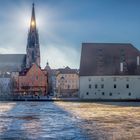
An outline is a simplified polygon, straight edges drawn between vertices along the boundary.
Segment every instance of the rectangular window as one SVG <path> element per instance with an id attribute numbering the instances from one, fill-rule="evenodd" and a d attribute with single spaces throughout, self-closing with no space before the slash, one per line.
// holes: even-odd
<path id="1" fill-rule="evenodd" d="M 104 81 L 104 78 L 101 78 L 101 81 Z"/>
<path id="2" fill-rule="evenodd" d="M 102 91 L 102 95 L 105 95 L 104 91 L 103 93 Z"/>
<path id="3" fill-rule="evenodd" d="M 87 79 L 90 81 L 91 81 L 91 78 Z"/>
<path id="4" fill-rule="evenodd" d="M 126 81 L 129 81 L 129 78 L 127 76 Z"/>
<path id="5" fill-rule="evenodd" d="M 96 90 L 98 87 L 98 85 L 96 83 L 95 86 Z"/>
<path id="6" fill-rule="evenodd" d="M 113 79 L 115 82 L 117 80 L 115 76 Z"/>
<path id="7" fill-rule="evenodd" d="M 114 88 L 118 87 L 116 86 L 118 85 L 114 84 Z"/>
<path id="8" fill-rule="evenodd" d="M 89 88 L 91 89 L 91 84 L 89 84 Z"/>
<path id="9" fill-rule="evenodd" d="M 102 83 L 101 88 L 104 88 L 104 84 L 103 85 Z"/>
<path id="10" fill-rule="evenodd" d="M 126 84 L 126 88 L 129 88 L 129 84 Z"/>

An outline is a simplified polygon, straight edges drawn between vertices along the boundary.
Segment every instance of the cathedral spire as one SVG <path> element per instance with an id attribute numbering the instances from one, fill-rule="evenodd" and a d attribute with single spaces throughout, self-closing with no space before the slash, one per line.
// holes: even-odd
<path id="1" fill-rule="evenodd" d="M 30 24 L 30 28 L 28 33 L 27 46 L 26 50 L 27 54 L 26 61 L 26 66 L 27 68 L 31 67 L 33 63 L 36 63 L 39 67 L 40 65 L 40 52 L 39 41 L 39 37 L 38 32 L 36 26 L 35 10 L 35 7 L 33 2 L 32 7 L 32 12 Z"/>
<path id="2" fill-rule="evenodd" d="M 35 11 L 35 4 L 33 2 L 32 7 L 32 12 L 30 26 L 31 31 L 32 30 L 36 29 L 36 24 Z"/>

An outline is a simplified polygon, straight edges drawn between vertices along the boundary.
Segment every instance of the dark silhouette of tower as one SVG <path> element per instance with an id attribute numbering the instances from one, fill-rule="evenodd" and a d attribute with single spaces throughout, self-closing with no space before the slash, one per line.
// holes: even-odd
<path id="1" fill-rule="evenodd" d="M 26 68 L 30 68 L 32 65 L 32 63 L 36 63 L 39 67 L 40 65 L 40 51 L 39 38 L 38 31 L 36 25 L 35 10 L 34 4 L 33 2 L 32 9 L 32 13 L 31 17 L 30 28 L 28 33 L 27 46 L 26 51 L 27 55 L 26 60 Z"/>

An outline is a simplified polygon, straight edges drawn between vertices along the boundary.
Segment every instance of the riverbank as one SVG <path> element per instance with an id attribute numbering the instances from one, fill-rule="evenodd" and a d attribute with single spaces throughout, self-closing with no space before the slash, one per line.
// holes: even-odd
<path id="1" fill-rule="evenodd" d="M 13 99 L 10 101 L 51 101 L 49 102 L 53 101 L 51 102 L 58 101 L 67 101 L 65 102 L 69 101 L 68 102 L 74 101 L 72 102 L 140 102 L 140 99 L 87 99 L 73 98 L 42 98 L 38 99 L 34 98 L 24 98 L 22 99 Z"/>

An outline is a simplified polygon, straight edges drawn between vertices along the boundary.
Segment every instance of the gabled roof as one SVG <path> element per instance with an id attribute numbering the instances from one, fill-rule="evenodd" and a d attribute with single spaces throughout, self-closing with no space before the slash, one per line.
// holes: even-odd
<path id="1" fill-rule="evenodd" d="M 140 56 L 140 54 L 139 50 L 135 48 L 132 44 L 122 43 L 83 43 L 82 46 L 81 58 L 80 65 L 80 76 L 87 76 L 106 75 L 136 75 L 140 73 L 137 70 L 137 64 L 136 59 L 137 61 L 137 56 Z M 123 72 L 120 71 L 120 63 L 123 63 Z"/>
<path id="2" fill-rule="evenodd" d="M 26 76 L 29 71 L 34 67 L 35 67 L 41 71 L 42 71 L 42 72 L 45 76 L 47 73 L 45 69 L 41 69 L 41 67 L 40 67 L 35 63 L 34 62 L 30 68 L 27 68 L 19 72 L 19 75 L 22 76 Z"/>
<path id="3" fill-rule="evenodd" d="M 68 67 L 58 69 L 57 72 L 63 74 L 76 74 L 74 73 L 78 74 L 78 70 L 76 69 L 72 69 L 67 66 Z"/>

